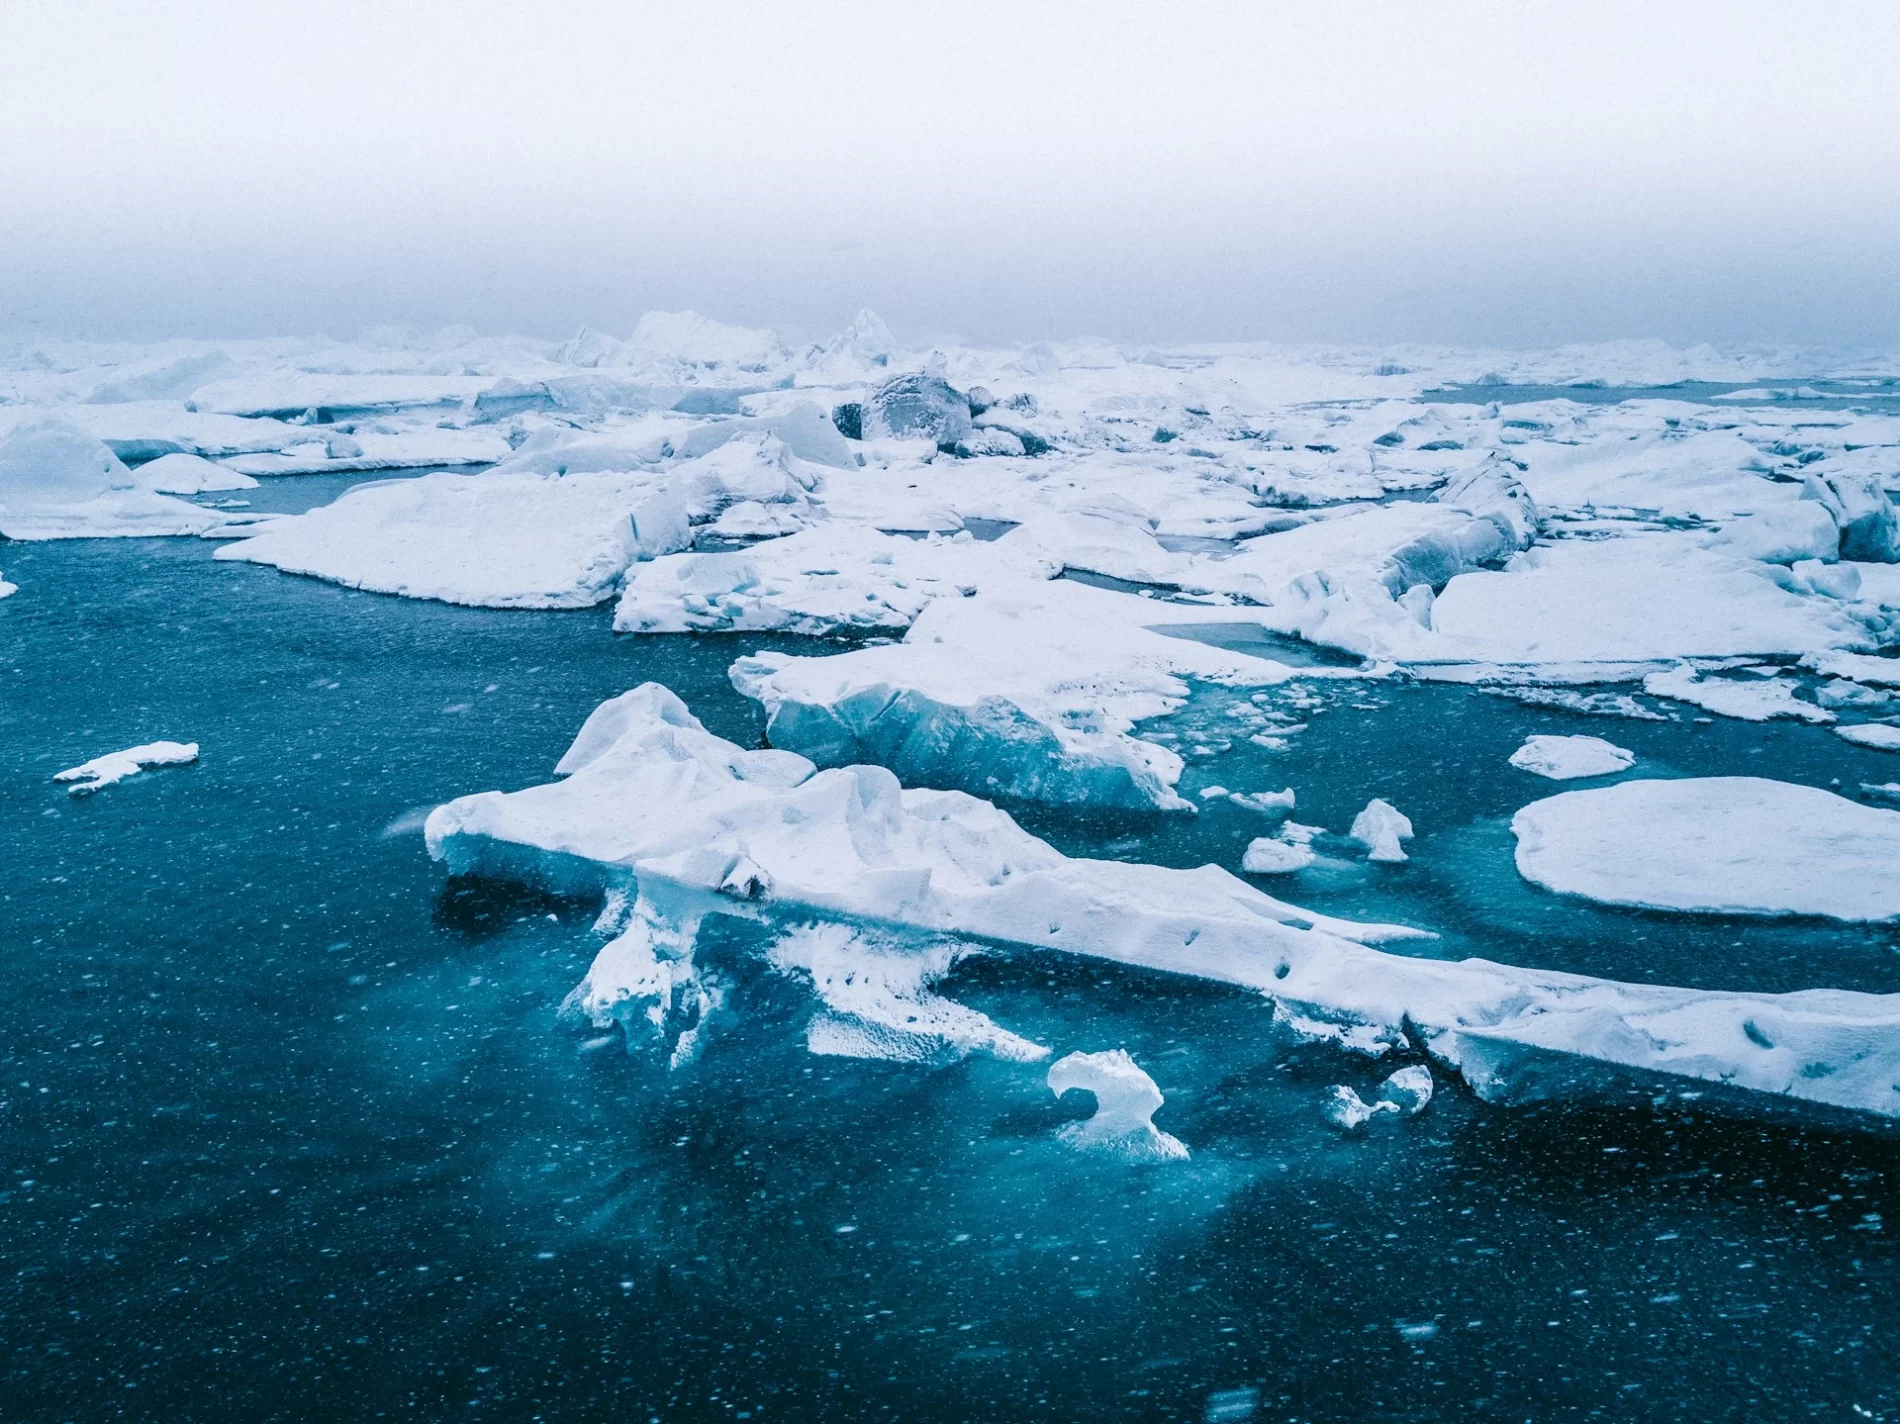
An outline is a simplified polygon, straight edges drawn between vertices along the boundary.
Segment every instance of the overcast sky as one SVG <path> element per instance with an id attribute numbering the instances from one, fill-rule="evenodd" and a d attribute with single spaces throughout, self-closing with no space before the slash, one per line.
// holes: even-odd
<path id="1" fill-rule="evenodd" d="M 802 337 L 835 329 L 867 303 L 904 335 L 1009 340 L 1090 333 L 1125 339 L 1433 340 L 1528 345 L 1623 336 L 1900 346 L 1900 4 L 1575 0 L 1571 3 L 902 3 L 609 3 L 605 0 L 242 1 L 0 0 L 0 331 L 95 336 L 351 334 L 380 321 L 560 335 L 585 322 L 624 335 L 642 310 L 685 307 Z"/>

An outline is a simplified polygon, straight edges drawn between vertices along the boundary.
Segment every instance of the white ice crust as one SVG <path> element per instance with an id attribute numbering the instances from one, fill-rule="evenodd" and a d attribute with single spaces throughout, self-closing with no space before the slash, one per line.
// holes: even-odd
<path id="1" fill-rule="evenodd" d="M 1628 769 L 1635 761 L 1634 753 L 1602 739 L 1585 735 L 1534 734 L 1528 737 L 1525 742 L 1508 760 L 1513 767 L 1553 780 L 1565 780 L 1612 775 Z"/>
<path id="2" fill-rule="evenodd" d="M 1233 984 L 1271 997 L 1286 1023 L 1367 1051 L 1419 1046 L 1489 1100 L 1618 1093 L 1630 1082 L 1685 1081 L 1893 1118 L 1900 1115 L 1900 998 L 1829 990 L 1776 994 L 1714 992 L 1616 982 L 1470 960 L 1451 962 L 1382 951 L 1372 945 L 1417 932 L 1358 924 L 1298 910 L 1211 866 L 1192 870 L 1068 858 L 1021 830 L 1005 813 L 962 793 L 902 789 L 888 770 L 860 765 L 822 771 L 788 751 L 746 751 L 705 731 L 671 692 L 649 683 L 598 708 L 561 764 L 566 779 L 514 793 L 484 792 L 437 807 L 425 826 L 430 852 L 457 873 L 478 871 L 619 886 L 631 902 L 627 929 L 603 950 L 572 999 L 577 1012 L 643 1035 L 657 1031 L 678 1060 L 720 1010 L 718 992 L 695 972 L 692 949 L 700 918 L 717 912 L 799 924 L 832 919 L 913 951 L 952 940 L 1067 952 Z M 1667 823 L 1678 832 L 1706 822 L 1709 806 L 1784 798 L 1764 816 L 1809 883 L 1833 887 L 1832 909 L 1893 911 L 1892 860 L 1900 813 L 1875 812 L 1810 789 L 1743 781 L 1724 803 L 1723 783 L 1639 782 L 1552 798 L 1518 817 L 1536 839 L 1547 825 L 1556 864 L 1583 864 L 1560 848 L 1592 843 L 1577 827 L 1601 826 L 1617 845 L 1595 879 L 1619 881 L 1642 866 L 1622 848 L 1631 829 Z M 1589 799 L 1629 795 L 1632 788 L 1662 788 L 1659 814 Z M 929 980 L 927 972 L 871 994 L 882 1004 Z M 1777 864 L 1771 851 L 1748 869 L 1755 885 Z M 1581 814 L 1548 816 L 1552 804 L 1582 802 Z M 819 963 L 801 950 L 786 963 Z"/>
<path id="3" fill-rule="evenodd" d="M 157 741 L 104 755 L 55 774 L 53 780 L 70 784 L 69 793 L 75 796 L 86 795 L 136 774 L 149 767 L 188 764 L 197 761 L 199 754 L 199 744 L 168 741 Z"/>
<path id="4" fill-rule="evenodd" d="M 1844 921 L 1890 921 L 1900 918 L 1900 812 L 1875 808 L 1811 787 L 1751 776 L 1669 780 L 1632 780 L 1608 787 L 1567 792 L 1526 806 L 1513 817 L 1517 868 L 1527 879 L 1554 891 L 1612 904 L 1702 913 L 1823 916 Z"/>

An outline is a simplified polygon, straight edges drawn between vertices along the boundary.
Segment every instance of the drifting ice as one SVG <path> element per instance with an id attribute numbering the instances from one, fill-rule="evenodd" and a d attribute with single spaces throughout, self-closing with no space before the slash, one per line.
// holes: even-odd
<path id="1" fill-rule="evenodd" d="M 70 784 L 70 795 L 86 795 L 138 773 L 148 767 L 188 764 L 197 761 L 199 753 L 199 744 L 157 741 L 99 757 L 75 767 L 56 773 L 53 780 Z"/>
<path id="2" fill-rule="evenodd" d="M 1063 1139 L 1077 1147 L 1105 1152 L 1134 1161 L 1186 1160 L 1190 1155 L 1187 1146 L 1154 1126 L 1151 1115 L 1166 1101 L 1152 1078 L 1136 1064 L 1124 1049 L 1093 1053 L 1073 1052 L 1052 1065 L 1047 1076 L 1049 1088 L 1059 1096 L 1075 1087 L 1093 1092 L 1099 1104 L 1093 1116 L 1081 1122 L 1068 1124 L 1059 1131 Z"/>
<path id="3" fill-rule="evenodd" d="M 1580 735 L 1531 735 L 1509 759 L 1511 766 L 1555 781 L 1611 775 L 1627 769 L 1635 762 L 1634 754 L 1603 739 Z"/>
<path id="4" fill-rule="evenodd" d="M 1210 866 L 1194 870 L 1066 858 L 992 806 L 961 793 L 904 790 L 887 770 L 858 766 L 822 771 L 790 752 L 744 750 L 707 733 L 671 692 L 650 683 L 598 708 L 560 764 L 566 780 L 514 793 L 484 792 L 437 807 L 425 826 L 430 852 L 455 872 L 527 877 L 570 888 L 607 885 L 637 899 L 636 924 L 601 951 L 573 1002 L 596 1020 L 660 1029 L 664 1043 L 699 1034 L 720 1003 L 693 965 L 698 921 L 715 913 L 805 925 L 819 918 L 866 926 L 911 950 L 950 939 L 1076 953 L 1233 984 L 1271 997 L 1288 1023 L 1372 1052 L 1416 1045 L 1490 1101 L 1609 1095 L 1668 1080 L 1900 1118 L 1900 998 L 1822 989 L 1786 994 L 1731 993 L 1629 984 L 1473 960 L 1453 962 L 1382 952 L 1373 943 L 1418 936 L 1415 930 L 1350 923 L 1291 907 Z M 1849 821 L 1860 872 L 1838 869 L 1826 879 L 1845 896 L 1893 898 L 1890 865 L 1900 813 L 1876 812 L 1806 788 L 1787 788 L 1827 802 L 1819 830 Z M 1551 799 L 1610 797 L 1636 786 L 1687 788 L 1684 814 L 1663 822 L 1671 833 L 1703 816 L 1708 798 L 1693 782 L 1639 782 Z M 1654 825 L 1643 807 L 1614 807 L 1594 820 L 1617 829 Z M 1796 830 L 1797 852 L 1808 827 L 1783 804 L 1762 819 Z"/>

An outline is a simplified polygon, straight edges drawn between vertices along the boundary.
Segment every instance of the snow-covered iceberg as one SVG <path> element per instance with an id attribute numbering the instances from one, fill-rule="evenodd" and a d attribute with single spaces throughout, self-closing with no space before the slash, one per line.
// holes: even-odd
<path id="1" fill-rule="evenodd" d="M 0 444 L 0 535 L 17 540 L 196 535 L 222 522 L 222 515 L 158 493 L 141 483 L 110 449 L 71 421 L 51 417 L 17 427 Z"/>
<path id="2" fill-rule="evenodd" d="M 576 995 L 596 1022 L 620 1022 L 632 1037 L 658 1031 L 677 1062 L 721 1011 L 719 994 L 694 968 L 696 928 L 707 914 L 869 926 L 885 945 L 937 946 L 946 938 L 1085 955 L 1233 984 L 1271 997 L 1289 1025 L 1367 1052 L 1420 1048 L 1491 1101 L 1625 1094 L 1634 1085 L 1694 1082 L 1740 1102 L 1753 1095 L 1900 1118 L 1900 998 L 1820 989 L 1791 994 L 1724 993 L 1615 982 L 1472 960 L 1450 962 L 1387 952 L 1372 946 L 1418 933 L 1313 914 L 1262 894 L 1213 866 L 1192 870 L 1066 858 L 990 805 L 958 792 L 905 790 L 886 769 L 855 766 L 822 771 L 792 752 L 744 750 L 707 732 L 671 692 L 649 683 L 597 708 L 557 768 L 565 779 L 520 792 L 469 795 L 435 809 L 425 827 L 430 852 L 451 870 L 611 888 L 629 908 L 626 927 L 599 956 Z M 1626 793 L 1630 784 L 1553 800 Z M 1897 830 L 1864 837 L 1868 848 Z"/>

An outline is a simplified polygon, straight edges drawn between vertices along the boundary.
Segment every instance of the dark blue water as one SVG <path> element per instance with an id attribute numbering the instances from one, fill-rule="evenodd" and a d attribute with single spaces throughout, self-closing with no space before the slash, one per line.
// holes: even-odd
<path id="1" fill-rule="evenodd" d="M 200 541 L 9 545 L 0 564 L 22 592 L 0 605 L 0 954 L 0 1419 L 417 1419 L 1850 1419 L 1899 1412 L 1891 1226 L 1900 1200 L 1900 1149 L 1884 1138 L 1717 1119 L 1680 1105 L 1641 1112 L 1490 1109 L 1447 1081 L 1425 1116 L 1342 1139 L 1318 1117 L 1327 1085 L 1374 1081 L 1355 1060 L 1285 1040 L 1262 1002 L 1220 988 L 1064 959 L 996 955 L 968 962 L 948 990 L 1058 1051 L 1126 1046 L 1169 1095 L 1157 1121 L 1193 1149 L 1188 1164 L 1137 1169 L 1076 1154 L 1053 1136 L 1082 1106 L 1051 1098 L 1036 1067 L 975 1060 L 941 1070 L 812 1057 L 802 1045 L 810 998 L 760 965 L 748 928 L 716 927 L 702 960 L 728 981 L 731 1011 L 699 1060 L 679 1072 L 563 1030 L 554 1010 L 594 953 L 593 906 L 494 883 L 449 883 L 425 856 L 410 812 L 460 792 L 541 781 L 589 708 L 643 678 L 665 680 L 716 732 L 751 743 L 761 720 L 725 683 L 726 664 L 766 639 L 612 639 L 606 614 L 502 614 L 387 599 L 212 560 Z M 1555 786 L 1497 768 L 1525 730 L 1598 730 L 1676 773 L 1750 766 L 1796 780 L 1859 777 L 1862 753 L 1808 730 L 1589 723 L 1460 690 L 1383 688 L 1317 715 L 1288 754 L 1233 743 L 1189 780 L 1300 788 L 1300 819 L 1338 826 L 1375 793 L 1419 823 L 1412 867 L 1287 890 L 1329 908 L 1426 922 L 1490 953 L 1673 980 L 1888 983 L 1883 935 L 1815 926 L 1710 925 L 1578 908 L 1516 886 L 1496 818 Z M 1254 822 L 1214 810 L 1196 819 L 1042 817 L 1070 850 L 1234 864 Z M 204 759 L 75 801 L 47 779 L 64 765 L 157 736 L 200 740 Z M 1180 720 L 1211 745 L 1217 701 Z"/>

